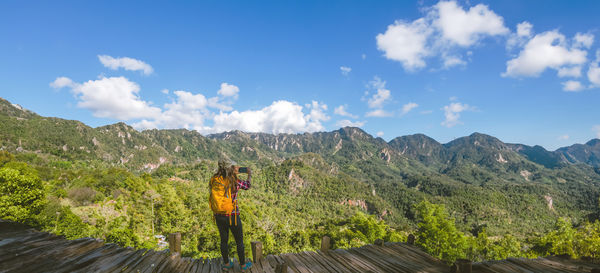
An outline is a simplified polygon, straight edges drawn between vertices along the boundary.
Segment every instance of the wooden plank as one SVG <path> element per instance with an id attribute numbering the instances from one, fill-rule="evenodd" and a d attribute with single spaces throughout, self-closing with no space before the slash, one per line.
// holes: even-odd
<path id="1" fill-rule="evenodd" d="M 312 272 L 329 272 L 329 270 L 327 270 L 316 260 L 305 251 L 306 252 L 297 253 L 296 255 L 299 259 L 303 259 L 305 263 L 309 267 Z"/>
<path id="2" fill-rule="evenodd" d="M 346 250 L 348 251 L 348 252 L 353 254 L 357 257 L 359 261 L 364 263 L 365 264 L 370 264 L 377 267 L 384 270 L 382 271 L 385 272 L 396 272 L 397 269 L 389 264 L 383 257 L 379 257 L 379 259 L 378 259 L 369 252 L 363 247 L 362 247 L 358 249 L 356 248 Z"/>
<path id="3" fill-rule="evenodd" d="M 339 253 L 344 255 L 343 257 L 347 260 L 348 260 L 350 264 L 358 268 L 362 268 L 363 272 L 382 272 L 381 269 L 371 264 L 365 262 L 360 259 L 362 258 L 351 253 L 344 249 L 335 250 L 337 253 L 339 250 Z"/>
<path id="4" fill-rule="evenodd" d="M 221 267 L 221 258 L 212 258 L 211 261 L 211 273 L 220 273 L 222 272 Z"/>
<path id="5" fill-rule="evenodd" d="M 349 271 L 345 270 L 347 264 L 343 263 L 340 262 L 330 255 L 333 252 L 328 252 L 324 253 L 319 250 L 317 250 L 314 254 L 314 255 L 319 257 L 325 262 L 332 268 L 334 269 L 334 272 L 343 273 L 347 272 Z"/>
<path id="6" fill-rule="evenodd" d="M 202 273 L 209 273 L 210 271 L 210 259 L 206 258 L 208 259 L 204 259 L 203 264 L 203 266 Z"/>
<path id="7" fill-rule="evenodd" d="M 315 252 L 306 252 L 306 254 L 310 256 L 310 257 L 321 265 L 327 272 L 338 273 L 342 273 L 337 270 L 336 267 L 331 264 L 328 257 L 324 255 L 319 255 Z"/>
<path id="8" fill-rule="evenodd" d="M 176 255 L 172 255 L 171 250 L 167 249 L 161 251 L 157 252 L 155 256 L 154 256 L 150 258 L 154 260 L 154 268 L 157 269 L 152 272 L 166 272 L 173 271 L 173 260 L 177 259 L 179 257 Z"/>
<path id="9" fill-rule="evenodd" d="M 312 273 L 312 272 L 304 263 L 304 262 L 299 259 L 293 254 L 285 254 L 281 256 L 289 259 L 289 260 L 285 260 L 289 263 L 290 259 L 293 263 L 292 267 L 297 271 L 301 273 Z"/>
<path id="10" fill-rule="evenodd" d="M 414 272 L 416 268 L 405 265 L 409 264 L 405 260 L 401 263 L 398 259 L 394 258 L 395 256 L 385 252 L 385 248 L 381 247 L 371 246 L 373 245 L 368 245 L 362 247 L 358 249 L 353 249 L 357 254 L 362 255 L 365 259 L 370 261 L 370 262 L 388 270 L 392 270 L 394 272 Z"/>
<path id="11" fill-rule="evenodd" d="M 261 268 L 263 272 L 270 273 L 275 273 L 275 271 L 267 260 L 266 258 L 260 261 L 261 265 Z"/>
<path id="12" fill-rule="evenodd" d="M 279 256 L 288 266 L 288 270 L 290 270 L 295 273 L 308 273 L 305 271 L 300 271 L 300 269 L 296 267 L 295 261 L 290 258 L 289 255 L 285 254 L 283 254 Z"/>
<path id="13" fill-rule="evenodd" d="M 329 251 L 325 253 L 322 253 L 322 255 L 326 255 L 330 257 L 332 262 L 334 262 L 339 265 L 339 269 L 345 272 L 360 273 L 367 270 L 360 268 L 355 265 L 351 264 L 347 257 L 343 256 L 346 255 L 342 253 L 341 254 L 339 249 L 337 249 L 333 251 Z"/>
<path id="14" fill-rule="evenodd" d="M 146 272 L 151 271 L 156 267 L 151 265 L 155 263 L 155 262 L 157 258 L 161 257 L 163 253 L 150 250 L 140 260 L 140 262 L 130 269 L 134 272 Z"/>
<path id="15" fill-rule="evenodd" d="M 127 268 L 128 269 L 139 259 L 140 259 L 147 250 L 145 249 L 138 249 L 128 256 L 128 257 L 124 262 L 122 265 L 120 270 L 115 270 L 112 272 L 127 272 Z M 67 272 L 69 271 L 64 271 Z"/>
<path id="16" fill-rule="evenodd" d="M 127 264 L 125 269 L 124 272 L 135 272 L 133 269 L 137 267 L 137 265 L 141 263 L 144 258 L 150 253 L 150 250 L 145 249 L 141 249 L 135 252 L 139 252 L 133 257 L 131 259 Z"/>
<path id="17" fill-rule="evenodd" d="M 276 268 L 276 267 L 278 263 L 275 257 L 273 256 L 275 255 L 268 255 L 267 254 L 266 259 L 271 267 L 272 268 Z"/>
<path id="18" fill-rule="evenodd" d="M 194 259 L 193 261 L 193 265 L 190 269 L 190 272 L 193 273 L 201 272 L 201 269 L 199 269 L 199 264 L 200 266 L 201 260 L 199 259 Z"/>

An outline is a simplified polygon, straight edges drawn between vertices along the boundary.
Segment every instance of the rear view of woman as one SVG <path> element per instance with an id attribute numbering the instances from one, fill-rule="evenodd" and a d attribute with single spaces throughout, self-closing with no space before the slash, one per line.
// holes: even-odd
<path id="1" fill-rule="evenodd" d="M 244 168 L 243 171 L 247 172 L 249 178 L 245 181 L 237 178 L 241 168 L 236 164 L 228 160 L 219 160 L 218 169 L 209 182 L 210 192 L 209 202 L 220 234 L 220 246 L 223 262 L 222 269 L 225 270 L 233 268 L 233 261 L 230 261 L 228 256 L 229 252 L 228 242 L 229 236 L 229 230 L 231 230 L 237 246 L 237 251 L 241 269 L 245 270 L 249 269 L 253 264 L 249 261 L 245 263 L 245 253 L 243 239 L 243 232 L 239 209 L 237 205 L 237 196 L 239 189 L 248 190 L 251 185 L 251 172 L 250 168 Z"/>

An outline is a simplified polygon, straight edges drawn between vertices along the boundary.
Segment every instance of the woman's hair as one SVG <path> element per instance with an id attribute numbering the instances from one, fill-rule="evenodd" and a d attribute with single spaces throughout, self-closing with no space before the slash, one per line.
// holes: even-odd
<path id="1" fill-rule="evenodd" d="M 215 178 L 218 177 L 223 177 L 223 179 L 227 179 L 229 182 L 227 187 L 232 189 L 231 190 L 232 194 L 233 193 L 237 191 L 237 183 L 238 178 L 236 173 L 235 172 L 235 165 L 230 162 L 226 161 L 220 160 L 218 164 L 218 168 L 216 173 L 212 176 L 211 181 Z M 211 185 L 209 181 L 209 183 L 209 188 Z"/>

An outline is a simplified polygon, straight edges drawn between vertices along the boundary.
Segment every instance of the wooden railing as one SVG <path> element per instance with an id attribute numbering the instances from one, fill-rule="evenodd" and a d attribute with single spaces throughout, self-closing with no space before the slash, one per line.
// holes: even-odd
<path id="1" fill-rule="evenodd" d="M 472 261 L 465 259 L 458 259 L 451 267 L 450 272 L 455 273 L 472 273 Z M 181 255 L 181 233 L 170 233 L 168 237 L 170 252 L 171 250 L 172 255 Z M 254 263 L 259 263 L 263 258 L 263 246 L 261 241 L 251 241 L 251 250 Z M 331 250 L 331 238 L 328 236 L 322 236 L 320 252 L 326 252 Z M 275 269 L 275 273 L 287 273 L 288 269 L 287 261 L 277 265 Z M 410 245 L 414 245 L 415 241 L 415 237 L 412 233 L 407 238 L 407 243 Z M 379 246 L 384 246 L 384 239 L 376 239 L 372 244 Z"/>

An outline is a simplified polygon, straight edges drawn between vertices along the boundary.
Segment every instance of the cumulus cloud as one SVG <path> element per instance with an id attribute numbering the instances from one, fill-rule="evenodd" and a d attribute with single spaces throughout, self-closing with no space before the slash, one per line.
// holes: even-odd
<path id="1" fill-rule="evenodd" d="M 345 119 L 344 120 L 340 120 L 336 122 L 336 126 L 343 127 L 362 127 L 365 123 L 366 122 L 357 121 L 353 121 L 355 122 Z"/>
<path id="2" fill-rule="evenodd" d="M 220 113 L 214 117 L 214 126 L 211 128 L 206 128 L 200 131 L 209 132 L 221 132 L 235 129 L 250 132 L 267 132 L 276 134 L 279 133 L 312 132 L 325 129 L 321 123 L 324 117 L 321 115 L 313 115 L 314 113 L 307 115 L 303 113 L 303 107 L 295 103 L 283 100 L 272 102 L 271 105 L 259 110 L 250 110 L 241 112 L 235 111 L 228 113 Z M 323 104 L 316 103 L 316 107 L 314 103 L 311 106 L 312 110 L 316 108 L 324 109 Z"/>
<path id="3" fill-rule="evenodd" d="M 204 120 L 210 116 L 209 105 L 208 99 L 203 94 L 194 94 L 190 92 L 181 90 L 177 90 L 172 93 L 176 96 L 176 99 L 170 103 L 165 104 L 162 113 L 152 119 L 145 119 L 134 124 L 134 127 L 138 129 L 164 128 L 169 129 L 183 128 L 188 129 L 202 130 L 204 127 Z"/>
<path id="4" fill-rule="evenodd" d="M 342 74 L 342 75 L 347 76 L 348 76 L 348 75 L 351 71 L 352 69 L 350 67 L 342 66 L 341 65 L 340 70 Z"/>
<path id="5" fill-rule="evenodd" d="M 401 115 L 405 115 L 406 114 L 415 108 L 419 105 L 413 102 L 411 102 L 406 104 L 402 107 Z"/>
<path id="6" fill-rule="evenodd" d="M 377 76 L 369 83 L 368 87 L 375 89 L 375 94 L 368 99 L 368 106 L 371 108 L 382 108 L 387 101 L 391 99 L 391 91 L 385 88 L 386 82 L 382 80 Z"/>
<path id="7" fill-rule="evenodd" d="M 121 57 L 115 58 L 111 56 L 105 55 L 98 55 L 98 59 L 104 66 L 113 70 L 118 70 L 116 69 L 122 68 L 126 70 L 135 71 L 141 71 L 145 75 L 149 75 L 153 73 L 153 68 L 148 64 L 140 60 L 135 59 L 127 57 Z"/>
<path id="8" fill-rule="evenodd" d="M 162 88 L 161 93 L 165 94 L 169 94 L 170 90 L 169 92 L 169 89 L 163 89 Z"/>
<path id="9" fill-rule="evenodd" d="M 69 86 L 78 101 L 77 106 L 91 111 L 95 117 L 112 118 L 122 120 L 127 120 L 141 118 L 154 118 L 160 115 L 160 108 L 154 107 L 147 102 L 142 100 L 138 95 L 140 88 L 137 83 L 129 81 L 126 77 L 111 77 L 109 78 L 103 77 L 97 80 L 92 80 L 82 83 L 75 83 L 64 78 L 60 78 L 53 82 L 56 86 Z"/>
<path id="10" fill-rule="evenodd" d="M 384 89 L 377 89 L 377 93 L 374 94 L 368 101 L 368 106 L 371 108 L 378 108 L 382 107 L 385 102 L 390 99 L 391 95 L 391 94 L 390 90 Z"/>
<path id="11" fill-rule="evenodd" d="M 217 93 L 220 95 L 227 97 L 232 97 L 237 98 L 239 92 L 239 88 L 237 86 L 222 82 L 220 88 Z"/>
<path id="12" fill-rule="evenodd" d="M 521 37 L 531 37 L 533 25 L 530 23 L 526 21 L 523 22 L 518 24 L 517 27 L 517 35 Z"/>
<path id="13" fill-rule="evenodd" d="M 509 31 L 504 25 L 503 18 L 492 11 L 488 6 L 481 4 L 465 9 L 458 5 L 456 1 L 441 1 L 428 9 L 427 14 L 423 17 L 410 22 L 398 20 L 388 26 L 385 32 L 378 34 L 376 38 L 378 49 L 384 52 L 384 56 L 389 59 L 401 62 L 405 70 L 412 71 L 426 67 L 425 58 L 438 56 L 446 68 L 466 63 L 456 51 L 474 46 L 487 37 L 509 34 Z"/>
<path id="14" fill-rule="evenodd" d="M 562 67 L 558 69 L 558 76 L 561 77 L 572 77 L 576 78 L 581 77 L 581 71 L 582 67 L 580 66 L 574 66 L 572 67 Z"/>
<path id="15" fill-rule="evenodd" d="M 376 35 L 377 46 L 379 50 L 383 51 L 386 58 L 401 62 L 405 70 L 411 71 L 425 66 L 424 58 L 431 54 L 427 44 L 428 38 L 433 31 L 428 23 L 423 17 L 412 22 L 395 21 L 393 25 L 389 25 L 385 33 Z"/>
<path id="16" fill-rule="evenodd" d="M 587 34 L 577 33 L 574 38 L 574 45 L 575 47 L 588 48 L 588 49 L 592 46 L 594 38 L 595 37 L 591 34 Z"/>
<path id="17" fill-rule="evenodd" d="M 69 78 L 65 77 L 57 77 L 54 81 L 50 83 L 50 86 L 56 89 L 58 89 L 66 87 L 72 87 L 74 86 L 74 82 Z"/>
<path id="18" fill-rule="evenodd" d="M 382 109 L 377 109 L 366 113 L 366 117 L 390 117 L 394 114 L 386 111 Z"/>
<path id="19" fill-rule="evenodd" d="M 334 113 L 341 116 L 344 116 L 356 119 L 357 117 L 357 116 L 350 113 L 346 110 L 347 105 L 340 105 L 334 109 Z"/>
<path id="20" fill-rule="evenodd" d="M 569 92 L 576 92 L 580 91 L 584 89 L 584 86 L 578 81 L 569 80 L 569 81 L 564 82 L 562 83 L 563 87 L 563 90 Z"/>
<path id="21" fill-rule="evenodd" d="M 596 60 L 591 64 L 587 73 L 588 78 L 592 85 L 592 87 L 600 87 L 600 69 L 599 65 L 600 61 L 600 51 L 599 49 L 596 53 Z"/>
<path id="22" fill-rule="evenodd" d="M 379 137 L 381 137 L 385 134 L 384 133 L 383 131 L 379 131 L 375 134 Z"/>
<path id="23" fill-rule="evenodd" d="M 433 21 L 433 25 L 441 31 L 443 38 L 464 47 L 468 47 L 474 44 L 486 36 L 493 36 L 506 34 L 510 31 L 504 25 L 503 18 L 499 16 L 489 9 L 487 5 L 479 4 L 470 8 L 467 12 L 454 1 L 441 1 L 435 6 L 434 10 L 437 14 L 437 18 Z"/>
<path id="24" fill-rule="evenodd" d="M 460 116 L 460 113 L 464 111 L 471 111 L 475 110 L 475 108 L 466 104 L 463 104 L 459 102 L 454 102 L 443 107 L 445 118 L 445 120 L 440 124 L 449 128 L 463 123 L 459 120 Z"/>
<path id="25" fill-rule="evenodd" d="M 576 47 L 570 47 L 565 36 L 556 30 L 538 34 L 528 41 L 517 57 L 507 62 L 507 70 L 501 75 L 508 77 L 537 77 L 547 69 L 552 69 L 559 70 L 565 67 L 571 67 L 581 65 L 586 62 L 586 58 L 587 52 Z"/>

